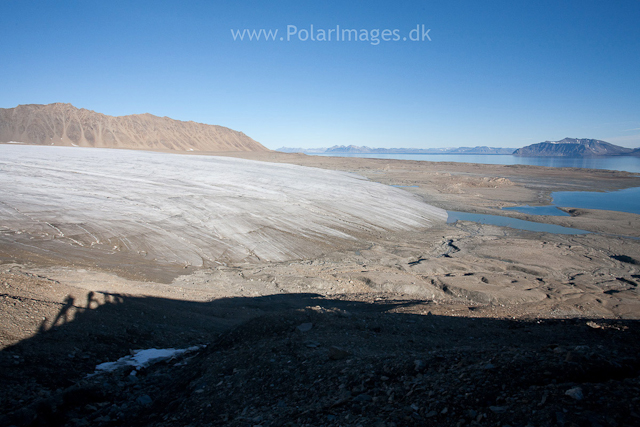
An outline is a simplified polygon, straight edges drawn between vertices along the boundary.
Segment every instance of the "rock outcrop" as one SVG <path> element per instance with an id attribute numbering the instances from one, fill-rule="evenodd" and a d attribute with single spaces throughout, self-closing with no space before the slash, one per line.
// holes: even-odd
<path id="1" fill-rule="evenodd" d="M 85 109 L 79 109 L 70 104 L 55 103 L 46 105 L 37 104 L 23 105 L 8 109 L 0 109 L 0 142 L 19 142 L 24 144 L 113 148 L 146 149 L 157 149 L 181 151 L 268 151 L 268 149 L 245 134 L 222 126 L 180 121 L 169 118 L 145 114 L 113 117 Z"/>

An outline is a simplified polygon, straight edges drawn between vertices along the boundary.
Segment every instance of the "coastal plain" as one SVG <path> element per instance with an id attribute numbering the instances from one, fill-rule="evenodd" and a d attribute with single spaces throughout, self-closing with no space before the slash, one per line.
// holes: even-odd
<path id="1" fill-rule="evenodd" d="M 510 314 L 538 316 L 618 316 L 636 318 L 640 315 L 637 290 L 640 259 L 640 215 L 629 213 L 592 209 L 562 208 L 570 216 L 545 216 L 526 214 L 501 208 L 525 205 L 537 206 L 550 204 L 552 191 L 609 191 L 640 186 L 640 177 L 636 174 L 619 171 L 510 165 L 494 165 L 378 159 L 329 157 L 274 153 L 243 153 L 242 157 L 273 162 L 284 162 L 313 167 L 339 170 L 357 174 L 376 182 L 399 187 L 421 197 L 425 202 L 446 210 L 503 216 L 590 231 L 583 235 L 564 235 L 532 232 L 462 221 L 423 233 L 409 233 L 410 237 L 390 237 L 375 244 L 385 248 L 382 252 L 399 256 L 381 263 L 420 278 L 440 289 L 446 288 L 446 300 L 459 302 L 466 300 L 496 310 L 495 305 L 507 307 Z M 387 289 L 399 289 L 386 281 Z"/>
<path id="2" fill-rule="evenodd" d="M 581 325 L 622 340 L 609 350 L 622 349 L 623 332 L 637 334 L 635 323 L 626 325 L 640 317 L 640 216 L 631 213 L 567 208 L 568 217 L 536 216 L 500 209 L 504 207 L 547 204 L 553 191 L 607 191 L 640 186 L 640 176 L 613 171 L 309 156 L 271 152 L 176 154 L 122 150 L 3 146 L 0 249 L 2 294 L 1 362 L 13 371 L 3 377 L 2 411 L 15 426 L 22 416 L 43 417 L 37 406 L 78 386 L 97 363 L 115 360 L 132 348 L 183 347 L 210 342 L 212 349 L 199 357 L 214 357 L 222 373 L 246 345 L 266 359 L 298 340 L 297 322 L 311 321 L 324 335 L 316 341 L 299 341 L 309 355 L 290 358 L 328 358 L 373 360 L 396 357 L 398 370 L 425 351 L 411 329 L 440 318 L 444 334 L 433 345 L 455 364 L 468 344 L 459 342 L 469 329 L 486 344 L 475 347 L 486 360 L 500 361 L 502 352 L 490 357 L 487 346 L 524 349 L 526 342 L 513 343 L 501 325 L 487 320 L 535 323 L 581 319 Z M 586 230 L 588 234 L 566 235 L 527 231 L 463 221 L 447 224 L 446 210 L 498 215 Z M 242 399 L 228 401 L 213 425 L 246 425 L 248 412 L 279 420 L 276 409 L 250 409 Z M 573 343 L 578 349 L 585 331 L 564 327 L 534 342 L 555 349 Z M 105 426 L 121 416 L 112 414 L 109 423 L 81 404 L 61 414 Z M 281 420 L 312 422 L 327 410 L 310 408 L 286 413 Z M 203 410 L 186 395 L 174 415 L 185 422 Z M 363 411 L 355 419 L 339 408 L 330 410 L 347 426 L 367 419 Z M 117 383 L 109 400 L 130 399 L 137 392 Z M 330 401 L 356 405 L 361 386 L 354 385 L 351 394 Z M 160 385 L 144 385 L 158 405 L 166 405 Z M 440 408 L 436 416 L 441 425 L 456 425 L 458 418 Z M 508 416 L 479 401 L 485 407 L 485 419 L 508 421 Z M 426 405 L 409 417 L 425 417 L 433 411 Z M 270 393 L 262 389 L 266 407 L 276 408 Z M 264 328 L 275 335 L 271 344 L 262 343 Z M 151 416 L 142 403 L 132 416 Z M 219 350 L 232 351 L 223 367 Z M 153 425 L 171 425 L 170 419 L 156 419 Z M 565 393 L 551 385 L 543 393 Z M 460 403 L 458 413 L 469 410 L 470 403 Z M 410 342 L 397 342 L 405 333 L 412 335 Z M 343 373 L 359 366 L 340 365 Z M 23 150 L 19 156 L 9 154 L 16 148 Z"/>
<path id="3" fill-rule="evenodd" d="M 605 191 L 640 186 L 640 176 L 617 171 L 311 156 L 270 152 L 175 154 L 122 150 L 3 146 L 2 230 L 0 252 L 2 262 L 96 291 L 136 293 L 200 300 L 227 297 L 312 292 L 322 295 L 361 295 L 405 298 L 460 307 L 474 306 L 474 315 L 545 316 L 582 316 L 637 318 L 640 314 L 637 288 L 640 270 L 640 216 L 625 212 L 563 208 L 571 216 L 541 216 L 500 209 L 504 207 L 548 204 L 553 191 Z M 527 231 L 463 221 L 446 224 L 446 210 L 506 216 L 585 230 L 590 234 L 566 235 Z"/>

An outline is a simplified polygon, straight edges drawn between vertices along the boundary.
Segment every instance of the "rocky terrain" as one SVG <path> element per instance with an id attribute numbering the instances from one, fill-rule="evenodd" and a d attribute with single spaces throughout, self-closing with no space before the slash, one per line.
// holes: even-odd
<path id="1" fill-rule="evenodd" d="M 312 177 L 334 177 L 357 204 L 365 201 L 373 207 L 419 199 L 442 209 L 501 215 L 583 229 L 591 234 L 566 235 L 524 231 L 463 221 L 452 224 L 439 221 L 394 228 L 372 223 L 366 209 L 346 212 L 353 218 L 343 229 L 352 233 L 348 240 L 325 233 L 320 249 L 316 235 L 303 236 L 311 248 L 305 257 L 288 254 L 287 259 L 245 258 L 193 267 L 156 256 L 150 258 L 123 244 L 119 250 L 105 250 L 90 240 L 110 222 L 113 230 L 153 206 L 166 208 L 167 218 L 189 217 L 204 232 L 207 219 L 193 204 L 184 212 L 170 198 L 201 194 L 201 201 L 214 196 L 202 193 L 205 181 L 191 179 L 167 198 L 142 167 L 132 195 L 147 191 L 148 199 L 126 198 L 115 189 L 93 187 L 100 177 L 72 168 L 27 174 L 28 165 L 1 165 L 7 181 L 20 183 L 25 198 L 2 199 L 23 205 L 0 232 L 0 426 L 143 426 L 391 426 L 430 425 L 457 426 L 640 426 L 639 400 L 640 216 L 628 213 L 566 208 L 570 216 L 550 217 L 499 210 L 517 204 L 544 204 L 553 190 L 610 190 L 640 185 L 638 175 L 614 171 L 322 157 L 270 152 L 229 155 L 268 162 L 255 170 L 299 172 L 298 182 L 312 182 L 311 195 L 324 187 Z M 231 180 L 219 191 L 232 206 L 251 206 L 255 213 L 279 199 L 260 190 L 261 180 L 242 190 Z M 138 355 L 142 349 L 196 348 L 190 352 L 146 365 L 96 373 L 96 365 Z M 37 185 L 49 185 L 62 172 L 83 177 L 84 186 L 36 194 Z M 53 209 L 61 196 L 93 199 L 99 216 L 75 209 Z M 320 193 L 313 201 L 306 190 L 282 188 L 277 194 L 289 197 L 288 204 L 323 200 Z M 195 240 L 188 221 L 171 231 L 185 238 L 176 255 Z M 317 207 L 291 220 L 319 225 L 332 217 L 315 217 Z M 142 242 L 155 222 L 139 223 L 130 240 Z M 111 197 L 128 210 L 120 219 L 107 212 Z M 207 164 L 202 156 L 173 154 L 169 163 L 181 164 L 180 156 Z M 61 229 L 64 237 L 45 224 L 34 229 L 35 218 Z M 248 204 L 238 199 L 256 192 Z M 379 186 L 395 188 L 393 192 L 378 192 Z M 221 169 L 225 159 L 211 159 Z"/>
<path id="2" fill-rule="evenodd" d="M 593 139 L 564 138 L 563 140 L 557 141 L 548 141 L 527 146 L 516 150 L 513 154 L 519 156 L 558 156 L 579 157 L 602 156 L 608 156 L 627 155 L 632 154 L 632 149 L 627 148 L 611 144 L 607 142 Z"/>
<path id="3" fill-rule="evenodd" d="M 6 109 L 0 109 L 0 143 L 17 142 L 26 144 L 43 145 L 141 149 L 164 149 L 178 151 L 268 151 L 265 147 L 243 133 L 221 126 L 174 120 L 167 117 L 159 117 L 149 114 L 132 115 L 117 117 L 109 116 L 85 109 L 78 109 L 70 104 L 56 103 L 46 105 L 32 104 Z"/>
<path id="4" fill-rule="evenodd" d="M 402 298 L 390 293 L 345 294 L 328 297 L 313 293 L 291 293 L 270 296 L 222 298 L 204 302 L 93 292 L 81 296 L 78 288 L 6 265 L 0 276 L 17 320 L 39 326 L 39 332 L 0 351 L 0 426 L 131 426 L 224 426 L 410 426 L 415 425 L 478 426 L 638 426 L 640 326 L 637 321 L 612 319 L 516 317 L 504 306 L 457 304 Z M 163 348 L 185 348 L 197 345 L 200 349 L 144 367 L 126 366 L 114 371 L 95 374 L 96 365 L 132 354 L 134 349 Z M 71 292 L 62 303 L 57 303 L 55 295 Z M 53 290 L 43 300 L 41 290 L 43 286 Z"/>

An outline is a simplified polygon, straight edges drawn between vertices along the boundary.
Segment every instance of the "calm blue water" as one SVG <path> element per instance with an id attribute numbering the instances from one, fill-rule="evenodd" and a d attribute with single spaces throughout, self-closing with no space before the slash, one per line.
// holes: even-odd
<path id="1" fill-rule="evenodd" d="M 568 167 L 615 170 L 640 173 L 640 157 L 631 156 L 588 158 L 556 157 L 522 157 L 510 155 L 483 155 L 461 154 L 344 154 L 314 154 L 322 156 L 351 157 L 409 160 L 440 162 L 453 162 L 510 165 L 526 165 L 556 167 Z"/>
<path id="2" fill-rule="evenodd" d="M 540 232 L 545 232 L 557 234 L 567 234 L 576 235 L 589 233 L 588 231 L 559 226 L 557 225 L 534 222 L 494 215 L 477 214 L 453 211 L 447 211 L 448 215 L 447 223 L 454 223 L 459 220 L 470 221 L 484 224 L 500 226 L 529 231 Z"/>
<path id="3" fill-rule="evenodd" d="M 532 206 L 525 206 L 506 208 L 502 210 L 511 210 L 536 215 L 568 216 L 565 212 L 559 210 L 557 207 L 563 207 L 606 210 L 616 211 L 640 214 L 640 187 L 637 187 L 609 192 L 556 192 L 552 193 L 552 205 L 530 207 Z"/>
<path id="4" fill-rule="evenodd" d="M 599 209 L 617 211 L 640 214 L 640 187 L 638 187 L 609 192 L 552 192 L 553 204 L 562 207 L 569 207 L 591 209 Z"/>

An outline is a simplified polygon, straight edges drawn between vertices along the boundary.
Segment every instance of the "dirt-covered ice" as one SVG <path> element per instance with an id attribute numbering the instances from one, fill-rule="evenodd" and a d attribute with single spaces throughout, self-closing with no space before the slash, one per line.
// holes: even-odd
<path id="1" fill-rule="evenodd" d="M 199 156 L 13 146 L 0 151 L 0 337 L 0 425 L 177 425 L 317 424 L 366 425 L 384 424 L 491 425 L 635 425 L 638 390 L 638 320 L 640 311 L 640 214 L 568 208 L 569 217 L 540 216 L 499 209 L 506 206 L 544 204 L 551 192 L 581 189 L 602 190 L 640 186 L 640 176 L 612 171 L 324 157 L 270 152 L 233 154 L 256 160 L 299 164 L 292 166 Z M 527 231 L 463 221 L 449 224 L 423 201 L 445 209 L 496 215 L 589 230 L 590 234 L 570 235 Z M 128 362 L 206 343 L 207 348 L 179 360 L 136 369 Z M 221 261 L 232 256 L 255 261 L 187 268 L 166 262 L 205 253 Z M 93 376 L 97 364 L 119 360 L 126 368 Z M 270 261 L 265 257 L 315 253 L 304 260 Z M 565 393 L 582 388 L 582 401 Z M 405 185 L 406 193 L 389 185 Z"/>
<path id="2" fill-rule="evenodd" d="M 231 158 L 180 155 L 120 150 L 0 145 L 0 232 L 25 247 L 54 249 L 83 248 L 110 254 L 123 251 L 154 261 L 200 266 L 207 262 L 235 262 L 247 260 L 277 261 L 310 257 L 354 239 L 358 234 L 423 228 L 446 219 L 446 212 L 425 203 L 417 196 L 396 188 L 369 181 L 355 174 L 284 164 L 278 164 Z"/>

